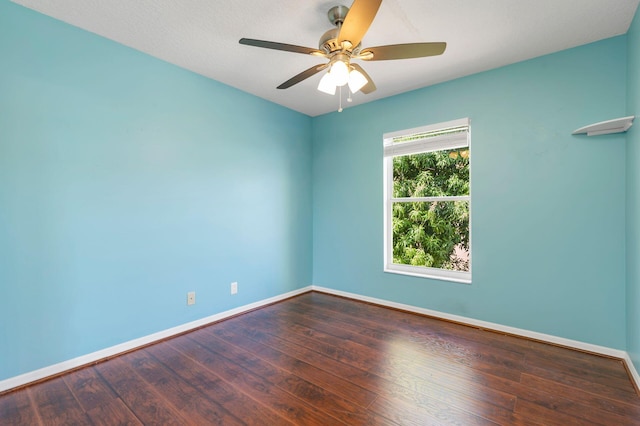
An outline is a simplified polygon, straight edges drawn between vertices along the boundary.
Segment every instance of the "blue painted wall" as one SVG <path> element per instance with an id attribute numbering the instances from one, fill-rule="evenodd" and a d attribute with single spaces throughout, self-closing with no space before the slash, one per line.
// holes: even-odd
<path id="1" fill-rule="evenodd" d="M 290 291 L 311 284 L 311 165 L 310 118 L 189 72 L 3 0 L 0 4 L 0 380 L 8 378 L 242 305 Z M 187 291 L 197 291 L 197 305 L 186 307 Z M 239 281 L 239 294 L 229 296 L 230 282 Z"/>
<path id="2" fill-rule="evenodd" d="M 640 8 L 636 13 L 633 23 L 627 35 L 628 46 L 627 51 L 628 60 L 627 83 L 627 115 L 636 115 L 635 123 L 627 133 L 626 169 L 627 173 L 626 189 L 627 197 L 626 224 L 627 228 L 626 262 L 627 284 L 626 304 L 627 320 L 627 350 L 635 366 L 636 370 L 640 371 L 640 228 L 640 117 L 640 64 Z"/>
<path id="3" fill-rule="evenodd" d="M 625 134 L 590 138 L 570 135 L 572 131 L 587 124 L 621 116 L 625 114 L 626 36 L 621 36 L 382 100 L 323 116 L 313 120 L 313 284 L 620 349 L 625 347 Z M 469 285 L 383 273 L 382 133 L 466 117 L 472 118 L 472 208 L 473 284 Z"/>

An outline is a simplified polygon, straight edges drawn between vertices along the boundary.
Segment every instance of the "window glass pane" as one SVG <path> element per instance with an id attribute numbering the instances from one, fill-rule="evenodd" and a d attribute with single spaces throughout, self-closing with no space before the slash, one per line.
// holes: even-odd
<path id="1" fill-rule="evenodd" d="M 393 198 L 444 196 L 454 196 L 469 195 L 469 148 L 461 148 L 393 157 Z"/>
<path id="2" fill-rule="evenodd" d="M 418 266 L 423 266 L 458 271 L 469 271 L 469 201 L 439 201 L 437 202 L 397 202 L 392 204 L 393 250 L 393 263 Z"/>

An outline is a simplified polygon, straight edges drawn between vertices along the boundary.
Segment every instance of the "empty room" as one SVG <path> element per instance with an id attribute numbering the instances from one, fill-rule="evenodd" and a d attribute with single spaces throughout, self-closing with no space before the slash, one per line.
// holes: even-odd
<path id="1" fill-rule="evenodd" d="M 0 0 L 0 425 L 104 424 L 425 425 L 640 425 L 640 121 L 640 0 L 448 0 L 248 1 Z"/>

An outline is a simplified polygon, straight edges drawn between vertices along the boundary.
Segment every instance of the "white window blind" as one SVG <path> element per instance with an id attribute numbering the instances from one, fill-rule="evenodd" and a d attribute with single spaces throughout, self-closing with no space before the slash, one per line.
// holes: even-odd
<path id="1" fill-rule="evenodd" d="M 384 157 L 390 157 L 404 155 L 420 152 L 427 152 L 459 148 L 465 147 L 469 145 L 469 118 L 455 120 L 434 126 L 426 126 L 395 132 L 387 133 L 383 135 L 384 143 Z"/>

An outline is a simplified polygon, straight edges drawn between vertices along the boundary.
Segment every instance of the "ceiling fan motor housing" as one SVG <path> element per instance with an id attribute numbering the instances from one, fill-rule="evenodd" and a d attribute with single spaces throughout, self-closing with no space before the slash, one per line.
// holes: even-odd
<path id="1" fill-rule="evenodd" d="M 338 42 L 338 38 L 340 31 L 340 29 L 349 11 L 348 7 L 340 5 L 341 6 L 335 6 L 330 9 L 327 14 L 329 21 L 337 28 L 333 28 L 325 32 L 321 37 L 319 43 L 319 49 L 329 54 L 343 49 L 343 46 Z M 356 53 L 359 49 L 360 45 L 353 48 L 350 45 L 348 48 L 352 53 Z"/>
<path id="2" fill-rule="evenodd" d="M 329 54 L 343 49 L 343 47 L 338 41 L 338 37 L 340 30 L 339 26 L 338 28 L 334 28 L 327 31 L 322 35 L 319 41 L 319 49 Z M 354 48 L 349 49 L 353 55 L 357 55 L 361 48 L 361 44 L 357 44 L 359 45 Z"/>
<path id="3" fill-rule="evenodd" d="M 321 37 L 319 43 L 319 49 L 325 51 L 326 53 L 330 53 L 337 50 L 342 49 L 338 41 L 339 28 L 332 28 L 324 33 Z"/>

